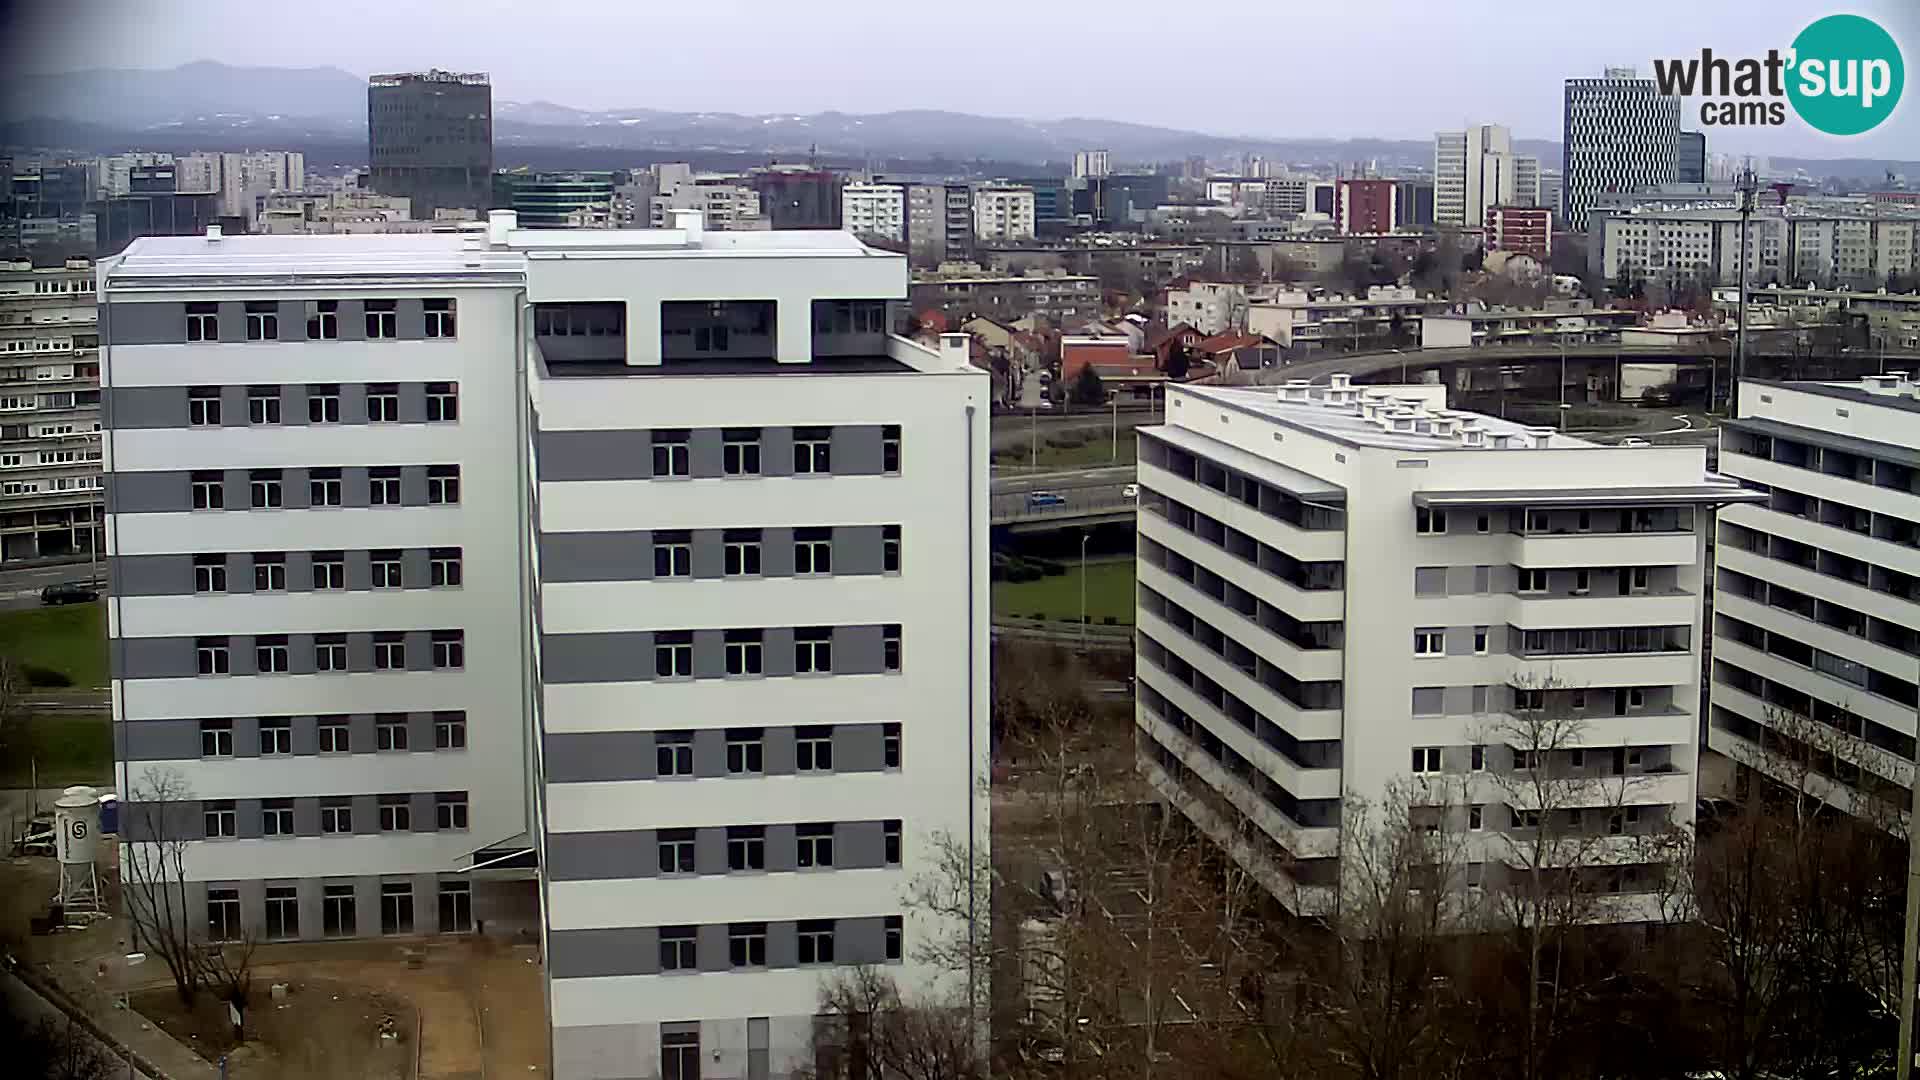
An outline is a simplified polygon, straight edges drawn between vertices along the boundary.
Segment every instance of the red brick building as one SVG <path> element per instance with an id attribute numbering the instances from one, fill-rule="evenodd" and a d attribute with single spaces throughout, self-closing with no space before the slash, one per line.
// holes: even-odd
<path id="1" fill-rule="evenodd" d="M 1530 255 L 1544 267 L 1549 263 L 1552 230 L 1551 211 L 1546 208 L 1502 206 L 1488 207 L 1485 223 L 1485 246 L 1488 251 L 1511 251 Z"/>
<path id="2" fill-rule="evenodd" d="M 1340 233 L 1350 235 L 1374 235 L 1392 233 L 1397 223 L 1395 208 L 1395 181 L 1382 179 L 1341 179 L 1337 186 L 1337 217 Z"/>

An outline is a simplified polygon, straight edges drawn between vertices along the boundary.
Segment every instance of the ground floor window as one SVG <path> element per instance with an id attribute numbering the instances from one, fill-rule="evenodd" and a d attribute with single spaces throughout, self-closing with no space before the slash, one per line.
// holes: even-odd
<path id="1" fill-rule="evenodd" d="M 438 904 L 440 933 L 467 933 L 473 930 L 470 883 L 466 881 L 444 881 L 439 884 Z"/>

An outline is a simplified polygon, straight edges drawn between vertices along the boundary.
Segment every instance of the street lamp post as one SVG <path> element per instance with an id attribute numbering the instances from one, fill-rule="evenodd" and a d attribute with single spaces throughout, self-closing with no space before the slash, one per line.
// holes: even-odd
<path id="1" fill-rule="evenodd" d="M 1116 391 L 1111 395 L 1112 415 L 1112 445 L 1111 460 L 1117 464 L 1118 460 L 1117 410 L 1118 404 L 1118 392 Z"/>
<path id="2" fill-rule="evenodd" d="M 1087 647 L 1087 547 L 1091 537 L 1090 530 L 1083 530 L 1081 541 L 1080 574 L 1080 650 L 1084 655 Z"/>
<path id="3" fill-rule="evenodd" d="M 1912 1043 L 1915 1015 L 1917 949 L 1920 943 L 1915 934 L 1920 934 L 1920 749 L 1916 749 L 1914 769 L 1909 778 L 1911 794 L 1908 824 L 1908 864 L 1903 931 L 1901 998 L 1896 1063 L 1896 1080 L 1910 1080 L 1914 1056 Z M 1920 705 L 1916 705 L 1916 717 L 1920 720 Z"/>
<path id="4" fill-rule="evenodd" d="M 1030 407 L 1030 470 L 1037 470 L 1037 405 Z"/>

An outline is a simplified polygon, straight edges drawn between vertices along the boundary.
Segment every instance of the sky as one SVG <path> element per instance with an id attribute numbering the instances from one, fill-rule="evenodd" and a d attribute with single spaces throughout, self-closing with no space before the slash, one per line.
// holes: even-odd
<path id="1" fill-rule="evenodd" d="M 1233 136 L 1422 138 L 1469 123 L 1506 123 L 1519 138 L 1560 138 L 1562 79 L 1629 65 L 1650 76 L 1654 57 L 1765 55 L 1820 15 L 1848 11 L 1874 18 L 1900 41 L 1910 69 L 1920 58 L 1920 0 L 1859 0 L 1829 8 L 1777 0 L 1221 0 L 1197 6 L 1168 0 L 858 4 L 837 0 L 576 0 L 547 4 L 493 0 L 330 0 L 318 5 L 284 5 L 258 0 L 0 0 L 0 60 L 34 72 L 100 67 L 162 68 L 205 58 L 238 65 L 342 68 L 355 74 L 432 67 L 490 72 L 498 100 L 554 102 L 589 109 L 641 107 L 750 113 L 873 112 L 928 108 L 1037 119 L 1087 115 Z M 1920 89 L 1914 89 L 1890 119 L 1868 134 L 1845 139 L 1821 135 L 1794 119 L 1781 128 L 1709 129 L 1709 150 L 1811 157 L 1920 157 Z M 1697 127 L 1697 103 L 1683 110 L 1683 127 Z"/>

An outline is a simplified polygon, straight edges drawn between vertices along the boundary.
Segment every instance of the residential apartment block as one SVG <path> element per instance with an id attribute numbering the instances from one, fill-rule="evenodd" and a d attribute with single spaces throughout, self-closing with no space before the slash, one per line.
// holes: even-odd
<path id="1" fill-rule="evenodd" d="M 1849 213 L 1796 206 L 1766 208 L 1752 215 L 1748 224 L 1747 268 L 1750 281 L 1871 289 L 1886 285 L 1889 276 L 1911 274 L 1920 262 L 1920 218 L 1904 208 L 1865 208 Z M 1598 240 L 1599 270 L 1610 279 L 1624 272 L 1635 279 L 1696 280 L 1736 284 L 1740 265 L 1740 213 L 1730 206 L 1648 206 L 1592 213 L 1589 234 Z"/>
<path id="2" fill-rule="evenodd" d="M 1496 206 L 1539 206 L 1539 166 L 1536 158 L 1514 153 L 1509 129 L 1501 125 L 1479 125 L 1459 131 L 1435 134 L 1433 222 L 1467 228 L 1482 223 L 1489 209 Z"/>
<path id="3" fill-rule="evenodd" d="M 1395 783 L 1426 794 L 1452 784 L 1459 797 L 1433 825 L 1468 832 L 1468 885 L 1494 890 L 1524 865 L 1521 835 L 1548 824 L 1558 836 L 1605 838 L 1577 847 L 1596 861 L 1579 866 L 1611 918 L 1644 918 L 1662 870 L 1636 855 L 1636 840 L 1693 820 L 1706 540 L 1713 506 L 1752 495 L 1706 474 L 1703 447 L 1614 448 L 1445 407 L 1444 386 L 1358 387 L 1336 374 L 1327 387 L 1171 388 L 1165 425 L 1140 429 L 1137 708 L 1139 763 L 1153 785 L 1294 911 L 1326 911 L 1336 888 L 1345 796 L 1380 802 Z M 1581 783 L 1545 807 L 1512 779 L 1521 772 Z M 1552 744 L 1520 745 L 1513 736 L 1529 715 L 1555 717 Z"/>
<path id="4" fill-rule="evenodd" d="M 1737 419 L 1724 422 L 1719 468 L 1752 488 L 1763 502 L 1726 509 L 1719 524 L 1709 747 L 1737 762 L 1795 785 L 1804 779 L 1803 763 L 1812 764 L 1815 792 L 1882 823 L 1894 820 L 1906 808 L 1915 734 L 1916 664 L 1920 662 L 1920 385 L 1901 372 L 1850 382 L 1740 382 Z"/>
<path id="5" fill-rule="evenodd" d="M 88 260 L 76 258 L 54 267 L 35 267 L 29 260 L 17 260 L 0 269 L 0 562 L 105 556 L 98 533 L 101 520 L 101 459 L 99 367 L 94 268 Z"/>
<path id="6" fill-rule="evenodd" d="M 113 676 L 116 742 L 130 843 L 154 839 L 158 820 L 186 843 L 186 899 L 216 940 L 254 933 L 272 939 L 531 931 L 542 943 L 556 1077 L 763 1077 L 809 1063 L 820 983 L 847 964 L 876 964 L 914 995 L 966 978 L 916 960 L 916 944 L 964 929 L 904 906 L 905 883 L 934 867 L 939 836 L 967 846 L 987 834 L 987 375 L 968 364 L 963 335 L 926 349 L 891 333 L 908 282 L 905 262 L 838 232 L 709 233 L 692 213 L 667 230 L 525 230 L 496 210 L 482 234 L 146 239 L 104 266 Z M 150 780 L 164 770 L 189 791 L 155 808 Z"/>
<path id="7" fill-rule="evenodd" d="M 980 244 L 991 244 L 1033 239 L 1035 235 L 1036 210 L 1034 193 L 1030 188 L 990 185 L 976 188 L 973 193 L 973 235 Z"/>
<path id="8" fill-rule="evenodd" d="M 904 243 L 907 238 L 907 224 L 906 189 L 901 185 L 861 183 L 847 183 L 841 189 L 842 227 L 858 236 L 874 236 L 897 243 Z"/>
<path id="9" fill-rule="evenodd" d="M 952 308 L 967 315 L 982 315 L 1002 321 L 1010 321 L 1031 313 L 1059 320 L 1099 316 L 1102 309 L 1100 284 L 1097 277 L 1057 273 L 1011 276 L 975 270 L 957 270 L 919 274 L 911 287 L 911 297 L 915 311 L 931 307 Z"/>

